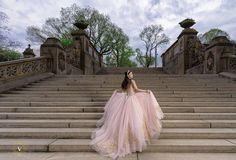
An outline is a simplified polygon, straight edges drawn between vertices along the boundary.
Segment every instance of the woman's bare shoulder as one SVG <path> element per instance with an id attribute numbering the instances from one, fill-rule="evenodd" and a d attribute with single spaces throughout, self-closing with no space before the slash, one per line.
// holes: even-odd
<path id="1" fill-rule="evenodd" d="M 135 82 L 135 80 L 133 79 L 131 79 L 131 82 Z"/>
<path id="2" fill-rule="evenodd" d="M 136 83 L 134 79 L 131 79 L 131 83 L 132 85 L 136 85 Z"/>

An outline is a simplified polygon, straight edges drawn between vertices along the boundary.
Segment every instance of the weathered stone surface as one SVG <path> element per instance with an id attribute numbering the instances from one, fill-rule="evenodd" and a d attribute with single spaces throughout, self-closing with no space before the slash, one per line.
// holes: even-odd
<path id="1" fill-rule="evenodd" d="M 21 140 L 24 145 L 25 151 L 33 153 L 41 151 L 46 153 L 39 156 L 34 159 L 48 157 L 46 152 L 53 153 L 50 158 L 65 158 L 63 154 L 70 155 L 71 159 L 75 157 L 98 159 L 102 157 L 92 150 L 89 146 L 91 131 L 95 129 L 97 120 L 102 116 L 105 103 L 115 88 L 118 88 L 123 77 L 117 73 L 113 75 L 58 75 L 33 84 L 20 87 L 0 95 L 0 138 L 6 140 L 0 146 L 0 151 L 16 151 L 17 147 L 21 147 L 16 143 L 16 139 Z M 209 157 L 213 158 L 215 153 L 220 153 L 226 157 L 232 158 L 232 153 L 236 153 L 236 145 L 235 141 L 236 129 L 236 96 L 235 83 L 232 81 L 214 74 L 196 75 L 169 75 L 152 73 L 136 74 L 138 85 L 142 89 L 150 88 L 155 95 L 166 116 L 163 120 L 163 129 L 159 140 L 153 139 L 152 143 L 141 153 L 134 153 L 127 158 L 149 158 L 159 152 L 161 157 L 169 157 L 164 153 L 173 154 L 180 152 L 186 153 L 182 157 L 177 155 L 178 158 L 195 157 L 196 151 L 201 155 L 200 159 L 206 157 L 206 152 L 210 153 Z M 89 155 L 75 155 L 84 151 Z M 39 145 L 38 141 L 44 139 Z M 9 154 L 4 156 L 10 156 L 10 152 Z"/>
<path id="2" fill-rule="evenodd" d="M 236 61 L 235 48 L 235 44 L 229 40 L 224 36 L 220 36 L 216 37 L 208 44 L 202 44 L 200 40 L 197 36 L 197 32 L 194 28 L 190 28 L 195 22 L 191 19 L 187 19 L 179 23 L 184 28 L 178 37 L 178 39 L 161 55 L 162 59 L 163 69 L 164 72 L 174 74 L 203 74 L 210 73 L 212 74 L 222 72 L 236 72 Z"/>

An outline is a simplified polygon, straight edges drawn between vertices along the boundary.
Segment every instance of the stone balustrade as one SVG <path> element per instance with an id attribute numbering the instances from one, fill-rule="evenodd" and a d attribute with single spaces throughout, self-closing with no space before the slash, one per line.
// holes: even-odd
<path id="1" fill-rule="evenodd" d="M 224 36 L 220 36 L 216 37 L 208 44 L 202 44 L 197 35 L 198 32 L 194 29 L 189 27 L 189 22 L 193 25 L 194 23 L 190 21 L 183 21 L 187 24 L 180 34 L 175 42 L 161 55 L 162 59 L 163 69 L 166 73 L 173 74 L 207 74 L 212 73 L 214 74 L 222 72 L 236 72 L 236 48 L 234 43 L 229 40 Z"/>
<path id="2" fill-rule="evenodd" d="M 51 60 L 49 57 L 43 56 L 41 57 L 27 58 L 16 60 L 9 61 L 3 62 L 0 63 L 0 81 L 5 81 L 17 79 L 19 77 L 28 76 L 46 72 L 51 72 Z"/>

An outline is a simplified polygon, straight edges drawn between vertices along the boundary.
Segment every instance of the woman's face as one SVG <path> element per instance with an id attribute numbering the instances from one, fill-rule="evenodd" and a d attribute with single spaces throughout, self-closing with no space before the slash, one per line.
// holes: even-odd
<path id="1" fill-rule="evenodd" d="M 130 79 L 134 78 L 133 77 L 133 73 L 131 72 L 129 72 L 128 77 Z"/>

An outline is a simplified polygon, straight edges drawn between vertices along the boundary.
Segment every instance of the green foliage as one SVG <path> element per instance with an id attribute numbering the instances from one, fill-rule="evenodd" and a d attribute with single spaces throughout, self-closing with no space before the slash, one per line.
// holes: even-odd
<path id="1" fill-rule="evenodd" d="M 122 51 L 119 55 L 117 54 L 113 54 L 113 53 L 108 55 L 105 57 L 106 63 L 108 66 L 123 67 L 137 67 L 137 65 L 134 61 L 130 60 L 131 55 L 132 56 L 135 56 L 135 52 L 131 49 L 133 48 L 128 47 L 124 49 L 123 52 Z"/>
<path id="2" fill-rule="evenodd" d="M 29 26 L 27 29 L 27 39 L 33 42 L 37 42 L 41 43 L 45 41 L 49 37 L 55 37 L 61 40 L 63 46 L 66 47 L 72 43 L 72 37 L 70 32 L 76 29 L 73 25 L 76 21 L 85 20 L 89 24 L 86 30 L 90 40 L 97 50 L 101 54 L 109 58 L 105 58 L 105 59 L 109 65 L 114 65 L 118 66 L 126 64 L 129 65 L 133 63 L 129 62 L 129 56 L 133 54 L 128 54 L 125 56 L 122 55 L 130 52 L 123 52 L 129 48 L 129 41 L 128 36 L 124 33 L 120 27 L 111 22 L 110 17 L 99 12 L 99 11 L 93 8 L 88 7 L 82 8 L 75 4 L 74 4 L 69 7 L 62 8 L 60 12 L 61 15 L 60 18 L 51 18 L 47 19 L 45 23 L 41 28 L 36 26 Z M 123 56 L 123 59 L 119 58 Z"/>
<path id="3" fill-rule="evenodd" d="M 17 51 L 13 50 L 0 50 L 0 62 L 5 61 L 7 61 L 19 59 L 23 57 L 22 54 Z"/>
<path id="4" fill-rule="evenodd" d="M 202 35 L 199 35 L 199 38 L 201 42 L 205 44 L 209 44 L 212 40 L 213 39 L 218 36 L 226 36 L 230 41 L 230 37 L 228 33 L 222 30 L 217 28 L 212 28 L 214 29 L 211 29 Z"/>
<path id="5" fill-rule="evenodd" d="M 143 54 L 140 49 L 137 48 L 136 51 L 137 55 L 136 59 L 140 64 L 140 65 L 144 67 L 148 67 L 154 64 L 155 60 L 155 57 L 148 55 L 150 56 L 143 55 Z"/>
<path id="6" fill-rule="evenodd" d="M 61 39 L 60 37 L 61 44 L 62 42 L 63 47 L 67 47 L 72 44 L 73 40 L 70 38 L 62 37 Z"/>

